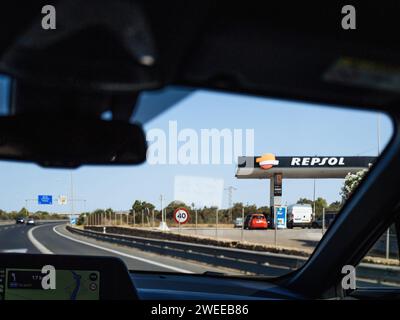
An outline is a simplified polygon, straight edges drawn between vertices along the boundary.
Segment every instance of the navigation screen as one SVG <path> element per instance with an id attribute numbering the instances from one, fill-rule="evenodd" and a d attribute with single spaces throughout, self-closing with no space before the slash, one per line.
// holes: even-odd
<path id="1" fill-rule="evenodd" d="M 44 289 L 42 285 L 42 280 L 45 275 L 40 270 L 32 269 L 0 269 L 0 300 L 99 300 L 99 290 L 100 276 L 98 271 L 74 270 L 56 270 L 55 285 L 55 289 Z"/>

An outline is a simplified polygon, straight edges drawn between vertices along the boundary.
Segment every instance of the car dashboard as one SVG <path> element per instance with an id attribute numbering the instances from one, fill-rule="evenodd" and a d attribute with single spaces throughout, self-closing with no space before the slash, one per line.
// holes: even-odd
<path id="1" fill-rule="evenodd" d="M 0 254 L 0 300 L 273 300 L 302 299 L 304 298 L 286 289 L 264 279 L 248 278 L 215 274 L 191 274 L 163 273 L 140 271 L 129 271 L 121 259 L 113 257 L 63 255 L 34 254 L 6 253 L 8 254 Z"/>
<path id="2" fill-rule="evenodd" d="M 130 275 L 137 292 L 139 299 L 144 300 L 275 300 L 298 299 L 303 299 L 303 297 L 297 295 L 282 287 L 264 280 L 256 280 L 225 276 L 180 274 L 137 272 L 132 271 Z"/>

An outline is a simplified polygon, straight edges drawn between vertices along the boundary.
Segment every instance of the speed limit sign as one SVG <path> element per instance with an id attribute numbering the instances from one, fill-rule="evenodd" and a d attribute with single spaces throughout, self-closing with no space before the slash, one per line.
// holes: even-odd
<path id="1" fill-rule="evenodd" d="M 189 215 L 188 211 L 184 208 L 177 208 L 174 212 L 174 217 L 175 221 L 179 224 L 184 224 L 188 221 L 189 217 Z"/>

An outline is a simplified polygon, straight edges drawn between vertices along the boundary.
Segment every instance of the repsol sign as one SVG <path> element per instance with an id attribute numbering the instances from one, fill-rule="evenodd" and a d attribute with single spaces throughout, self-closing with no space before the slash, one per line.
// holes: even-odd
<path id="1" fill-rule="evenodd" d="M 345 158 L 343 157 L 292 157 L 291 159 L 290 166 L 302 166 L 306 167 L 311 166 L 345 166 Z"/>
<path id="2" fill-rule="evenodd" d="M 265 155 L 256 157 L 242 156 L 238 158 L 238 167 L 242 168 L 246 167 L 251 168 L 261 168 L 264 170 L 272 170 L 278 168 L 336 168 L 367 168 L 376 161 L 376 157 L 366 156 L 292 156 L 277 156 L 273 155 L 271 159 L 272 154 Z M 270 168 L 262 168 L 263 164 L 265 166 L 270 166 Z"/>

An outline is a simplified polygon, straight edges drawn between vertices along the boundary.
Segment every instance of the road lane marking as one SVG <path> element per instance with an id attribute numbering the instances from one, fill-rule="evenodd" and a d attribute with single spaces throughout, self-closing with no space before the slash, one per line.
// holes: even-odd
<path id="1" fill-rule="evenodd" d="M 28 233 L 27 234 L 29 239 L 34 246 L 43 254 L 53 254 L 53 252 L 48 249 L 36 239 L 33 235 L 33 230 L 34 230 L 40 227 L 43 227 L 43 225 L 41 226 L 36 226 L 33 228 L 29 229 Z"/>
<path id="2" fill-rule="evenodd" d="M 2 253 L 27 253 L 28 249 L 24 248 L 20 248 L 22 249 L 13 249 L 1 250 Z"/>
<path id="3" fill-rule="evenodd" d="M 65 235 L 61 233 L 55 228 L 59 226 L 53 226 L 53 231 L 60 236 L 70 240 L 102 250 L 122 256 L 126 257 L 143 262 L 171 270 L 182 273 L 194 273 L 194 272 L 184 269 L 168 265 L 150 260 L 143 258 L 135 256 L 119 251 L 112 249 L 111 249 L 94 244 L 90 243 L 70 237 Z"/>

